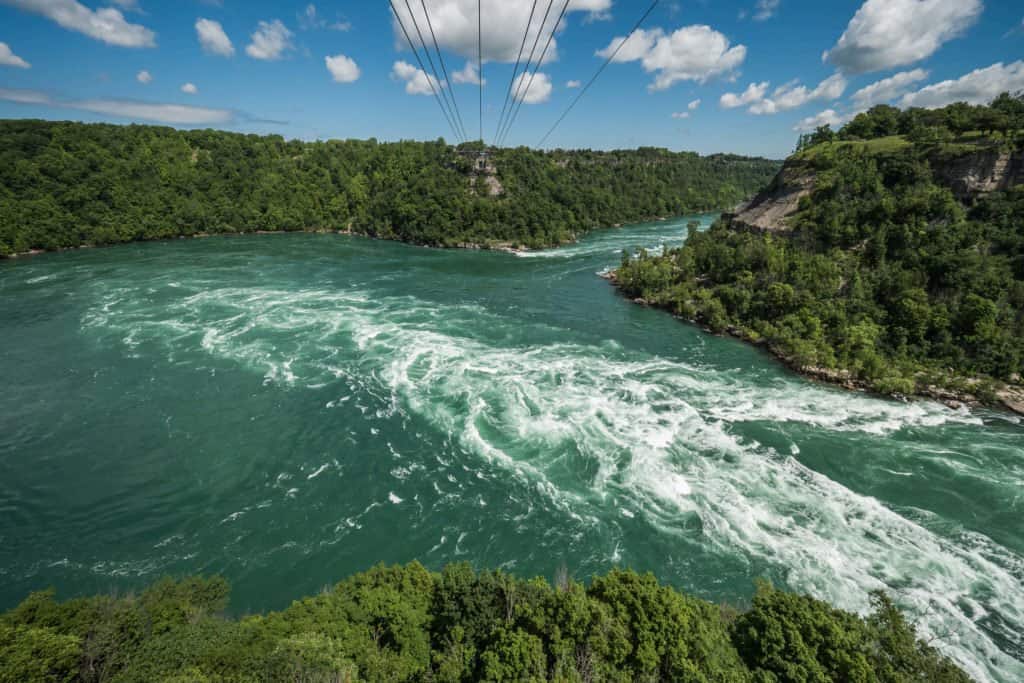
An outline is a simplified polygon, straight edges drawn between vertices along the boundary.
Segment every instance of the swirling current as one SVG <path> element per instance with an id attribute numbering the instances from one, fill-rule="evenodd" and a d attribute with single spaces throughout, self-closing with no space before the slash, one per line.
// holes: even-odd
<path id="1" fill-rule="evenodd" d="M 266 235 L 142 244 L 57 254 L 0 264 L 0 362 L 0 609 L 14 605 L 29 591 L 52 585 L 64 596 L 137 587 L 166 574 L 220 573 L 232 580 L 234 610 L 270 610 L 375 563 L 419 560 L 431 568 L 462 560 L 526 575 L 552 575 L 563 565 L 580 580 L 615 566 L 630 566 L 710 600 L 743 602 L 759 576 L 852 610 L 866 610 L 869 590 L 889 590 L 925 636 L 981 681 L 1024 681 L 1024 426 L 1012 415 L 951 409 L 929 402 L 900 403 L 834 389 L 794 376 L 757 349 L 717 337 L 620 298 L 596 273 L 617 263 L 621 251 L 680 244 L 689 219 L 709 225 L 711 215 L 596 232 L 574 246 L 526 254 L 433 250 L 335 235 Z"/>

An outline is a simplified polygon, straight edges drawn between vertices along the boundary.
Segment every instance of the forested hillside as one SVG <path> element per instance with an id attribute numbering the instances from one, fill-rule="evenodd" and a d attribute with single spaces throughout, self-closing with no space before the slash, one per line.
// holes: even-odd
<path id="1" fill-rule="evenodd" d="M 539 247 L 568 242 L 589 229 L 650 218 L 727 207 L 756 192 L 779 168 L 775 161 L 721 155 L 705 157 L 656 149 L 614 152 L 537 152 L 525 148 L 495 150 L 492 160 L 505 193 L 494 197 L 477 191 L 472 179 L 473 147 L 457 149 L 444 143 L 349 141 L 306 142 L 209 130 L 184 131 L 154 126 L 123 126 L 18 120 L 0 122 L 0 254 L 202 234 L 289 230 L 340 230 L 427 245 L 452 246 L 464 243 Z"/>
<path id="2" fill-rule="evenodd" d="M 860 115 L 837 133 L 825 127 L 801 141 L 800 149 L 765 198 L 756 221 L 726 220 L 661 257 L 625 258 L 616 280 L 626 292 L 708 326 L 766 344 L 793 365 L 819 376 L 895 394 L 925 393 L 940 397 L 1000 398 L 1010 407 L 1024 411 L 1020 390 L 1014 389 L 1024 368 L 1024 185 L 1024 100 L 1004 95 L 989 106 L 954 105 L 931 111 L 880 106 Z M 768 225 L 763 207 L 773 202 L 794 204 L 792 215 Z M 808 187 L 803 197 L 791 190 Z"/>
<path id="3" fill-rule="evenodd" d="M 68 682 L 173 683 L 301 681 L 305 683 L 433 681 L 439 683 L 562 681 L 566 683 L 661 681 L 753 682 L 804 681 L 966 682 L 970 678 L 930 646 L 917 639 L 912 627 L 884 595 L 873 595 L 874 611 L 867 618 L 834 609 L 819 601 L 761 585 L 748 610 L 721 607 L 662 586 L 652 577 L 621 570 L 593 579 L 588 587 L 563 578 L 555 588 L 542 579 L 523 581 L 499 572 L 474 572 L 469 565 L 452 565 L 435 574 L 416 563 L 403 567 L 378 567 L 295 603 L 283 612 L 233 619 L 224 616 L 229 586 L 221 579 L 165 580 L 134 596 L 98 596 L 57 603 L 52 592 L 36 593 L 0 618 L 0 683 Z"/>

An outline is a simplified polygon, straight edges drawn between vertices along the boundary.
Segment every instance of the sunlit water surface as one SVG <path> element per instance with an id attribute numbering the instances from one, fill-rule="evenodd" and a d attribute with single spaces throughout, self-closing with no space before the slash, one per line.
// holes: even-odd
<path id="1" fill-rule="evenodd" d="M 137 587 L 165 574 L 221 573 L 233 581 L 233 610 L 273 609 L 375 563 L 419 560 L 432 568 L 463 560 L 524 575 L 553 575 L 562 563 L 580 580 L 619 565 L 653 572 L 666 582 L 712 600 L 743 602 L 759 576 L 856 611 L 867 608 L 869 590 L 890 590 L 933 641 L 981 680 L 1024 681 L 1024 426 L 1007 414 L 955 411 L 927 402 L 903 404 L 836 390 L 795 377 L 756 349 L 702 331 L 622 299 L 597 273 L 618 262 L 621 250 L 681 243 L 687 219 L 598 232 L 574 246 L 526 255 L 434 250 L 332 235 L 275 235 L 154 243 L 50 255 L 0 265 L 0 607 L 12 606 L 29 591 L 54 585 L 62 596 Z"/>

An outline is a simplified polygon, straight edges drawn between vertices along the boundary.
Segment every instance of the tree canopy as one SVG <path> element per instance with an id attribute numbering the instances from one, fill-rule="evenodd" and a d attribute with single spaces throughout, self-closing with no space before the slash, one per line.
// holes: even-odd
<path id="1" fill-rule="evenodd" d="M 618 570 L 593 579 L 588 587 L 567 579 L 553 586 L 543 579 L 521 580 L 501 572 L 475 571 L 467 564 L 450 565 L 436 574 L 415 563 L 404 567 L 377 566 L 278 612 L 235 619 L 225 615 L 229 587 L 221 578 L 162 580 L 137 595 L 85 597 L 57 603 L 52 591 L 35 593 L 0 618 L 0 683 L 187 682 L 435 682 L 440 683 L 558 681 L 566 683 L 660 681 L 744 683 L 851 681 L 957 683 L 970 681 L 951 661 L 917 638 L 913 628 L 885 595 L 873 595 L 874 610 L 867 618 L 838 610 L 816 600 L 760 584 L 748 610 L 721 607 L 661 585 L 653 576 Z"/>
<path id="2" fill-rule="evenodd" d="M 495 197 L 480 190 L 473 178 L 474 149 L 450 147 L 446 142 L 303 141 L 209 130 L 182 131 L 164 127 L 11 120 L 0 122 L 0 256 L 23 252 L 203 234 L 314 230 L 344 231 L 435 246 L 467 244 L 542 247 L 565 243 L 595 227 L 730 206 L 757 191 L 778 169 L 778 162 L 726 155 L 704 156 L 649 148 L 632 151 L 535 151 L 524 148 L 490 150 L 503 193 Z"/>
<path id="3" fill-rule="evenodd" d="M 725 220 L 706 233 L 691 235 L 685 246 L 658 257 L 626 258 L 616 277 L 625 291 L 720 331 L 728 330 L 753 341 L 764 342 L 798 367 L 836 369 L 885 393 L 911 394 L 932 386 L 969 390 L 983 398 L 995 385 L 987 381 L 1019 383 L 1024 367 L 1024 185 L 973 195 L 955 195 L 949 186 L 951 170 L 969 174 L 989 163 L 1020 157 L 1024 139 L 1015 133 L 977 133 L 947 143 L 897 134 L 906 120 L 925 118 L 933 122 L 959 121 L 967 111 L 972 119 L 962 127 L 975 129 L 990 112 L 1015 111 L 1011 119 L 1024 127 L 1022 100 L 1001 96 L 989 108 L 957 105 L 929 112 L 878 107 L 857 117 L 837 134 L 822 128 L 794 158 L 813 176 L 813 189 L 786 226 L 768 233 L 736 230 Z"/>

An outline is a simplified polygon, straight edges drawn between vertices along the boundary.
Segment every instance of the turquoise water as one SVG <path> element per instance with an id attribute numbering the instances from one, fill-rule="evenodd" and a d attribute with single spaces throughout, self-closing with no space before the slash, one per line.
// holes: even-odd
<path id="1" fill-rule="evenodd" d="M 890 589 L 928 637 L 981 680 L 1024 680 L 1024 425 L 1007 414 L 951 410 L 928 402 L 903 404 L 837 390 L 795 377 L 756 349 L 702 331 L 624 300 L 596 273 L 618 262 L 621 249 L 680 243 L 688 218 L 600 232 L 571 247 L 526 255 L 432 250 L 334 235 L 273 235 L 152 243 L 57 254 L 0 264 L 0 607 L 12 606 L 29 591 L 55 585 L 62 596 L 137 587 L 165 574 L 220 573 L 232 580 L 234 611 L 274 609 L 376 562 L 420 561 L 434 569 L 454 560 L 550 578 L 563 563 L 578 579 L 625 564 L 712 600 L 743 602 L 759 576 L 855 610 L 865 609 L 870 589 Z"/>

